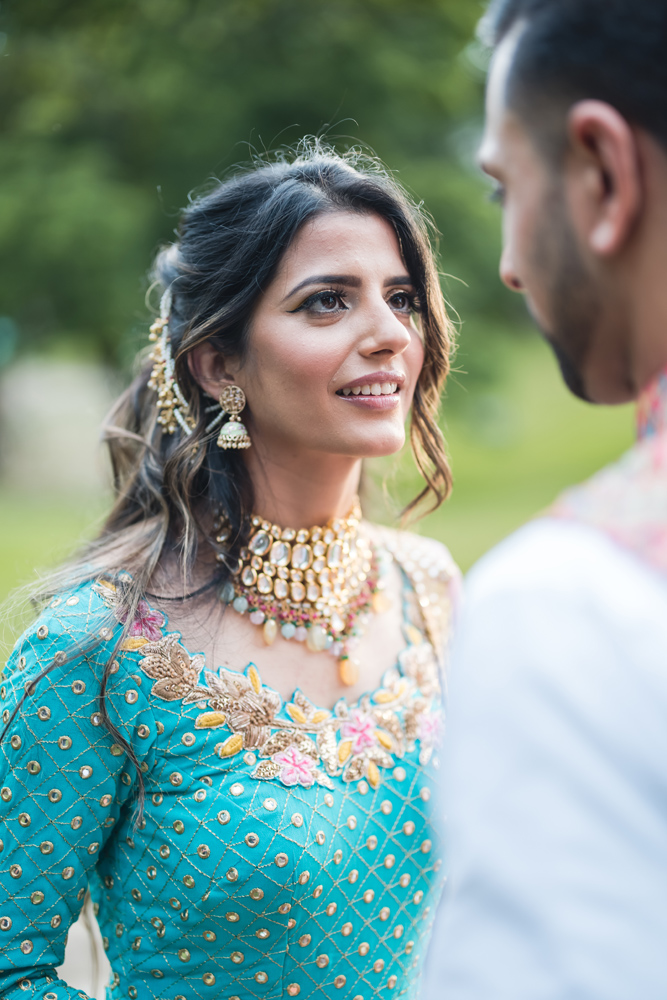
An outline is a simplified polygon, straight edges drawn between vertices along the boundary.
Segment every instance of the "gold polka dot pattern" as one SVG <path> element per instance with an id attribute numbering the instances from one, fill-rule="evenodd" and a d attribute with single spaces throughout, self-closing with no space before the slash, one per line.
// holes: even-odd
<path id="1" fill-rule="evenodd" d="M 432 646 L 444 648 L 452 568 L 445 551 L 434 542 L 385 532 L 385 556 L 403 567 L 406 648 L 378 690 L 353 706 L 338 703 L 334 713 L 297 696 L 287 705 L 262 682 L 254 666 L 239 674 L 205 673 L 203 657 L 189 655 L 160 612 L 142 604 L 130 635 L 113 664 L 107 690 L 108 714 L 122 741 L 114 740 L 100 720 L 98 700 L 105 660 L 122 628 L 114 614 L 122 581 L 99 580 L 55 599 L 17 644 L 0 687 L 0 708 L 9 720 L 25 693 L 0 750 L 0 843 L 4 844 L 1 869 L 0 960 L 4 996 L 16 988 L 46 1000 L 81 997 L 47 972 L 62 959 L 67 932 L 89 882 L 113 975 L 111 997 L 244 998 L 335 996 L 341 1000 L 367 1000 L 384 995 L 415 997 L 427 934 L 442 884 L 431 800 L 439 707 L 438 667 Z M 272 722 L 230 730 L 230 684 L 236 684 L 238 705 L 261 703 Z M 146 805 L 137 829 L 132 822 L 139 779 L 122 742 L 130 743 L 146 782 Z M 87 655 L 71 652 L 87 633 L 107 640 Z M 37 683 L 33 680 L 51 662 L 57 667 Z"/>

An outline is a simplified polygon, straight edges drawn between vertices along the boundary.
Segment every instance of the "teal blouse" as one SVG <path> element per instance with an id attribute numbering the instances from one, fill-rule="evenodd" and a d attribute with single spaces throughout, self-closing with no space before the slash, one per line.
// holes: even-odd
<path id="1" fill-rule="evenodd" d="M 161 613 L 142 603 L 114 665 L 106 699 L 111 722 L 132 746 L 146 785 L 144 816 L 136 826 L 137 776 L 134 766 L 101 720 L 99 698 L 103 668 L 121 632 L 114 581 L 100 578 L 56 597 L 17 643 L 0 688 L 2 719 L 8 730 L 0 747 L 0 992 L 8 1000 L 30 996 L 53 1000 L 85 996 L 56 977 L 68 933 L 89 886 L 112 970 L 108 997 L 255 1000 L 292 996 L 363 1000 L 377 995 L 413 997 L 442 880 L 432 798 L 440 717 L 439 661 L 447 631 L 452 563 L 445 549 L 432 541 L 386 532 L 386 551 L 401 564 L 405 582 L 405 649 L 379 689 L 350 705 L 342 698 L 331 711 L 316 707 L 298 690 L 288 703 L 263 683 L 256 668 L 207 670 L 203 655 L 191 655 Z M 34 684 L 34 679 L 52 663 L 53 670 Z"/>

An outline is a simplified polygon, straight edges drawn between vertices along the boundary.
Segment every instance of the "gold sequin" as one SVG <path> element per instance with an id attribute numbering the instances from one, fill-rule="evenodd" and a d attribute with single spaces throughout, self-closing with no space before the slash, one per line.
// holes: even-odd
<path id="1" fill-rule="evenodd" d="M 67 750 L 71 748 L 72 744 L 72 739 L 68 736 L 61 736 L 58 740 L 58 747 L 62 750 Z"/>
<path id="2" fill-rule="evenodd" d="M 381 808 L 380 806 L 381 811 L 385 816 L 391 814 L 393 808 L 392 803 L 388 800 L 386 800 L 381 803 Z"/>
<path id="3" fill-rule="evenodd" d="M 5 786 L 0 791 L 0 797 L 2 801 L 7 802 L 11 801 L 12 797 L 12 792 L 10 788 Z"/>
<path id="4" fill-rule="evenodd" d="M 287 924 L 288 929 L 293 929 L 296 925 L 296 920 L 293 918 L 289 918 Z"/>
<path id="5" fill-rule="evenodd" d="M 395 975 L 391 975 L 388 980 L 387 982 L 387 986 L 389 989 L 393 989 L 396 985 L 397 981 L 397 976 Z"/>
<path id="6" fill-rule="evenodd" d="M 399 883 L 401 887 L 405 888 L 409 886 L 411 880 L 411 876 L 406 873 L 402 875 L 399 880 Z"/>
<path id="7" fill-rule="evenodd" d="M 418 905 L 422 902 L 424 894 L 422 890 L 418 890 L 414 895 L 413 898 L 413 902 Z"/>
<path id="8" fill-rule="evenodd" d="M 20 735 L 14 734 L 10 740 L 10 744 L 13 749 L 20 749 L 22 745 L 22 741 Z"/>
<path id="9" fill-rule="evenodd" d="M 359 874 L 358 869 L 352 869 L 349 873 L 347 877 L 349 882 L 353 885 L 358 880 Z"/>
<path id="10" fill-rule="evenodd" d="M 421 852 L 425 854 L 430 852 L 432 847 L 432 843 L 430 839 L 426 839 L 421 843 L 420 848 Z"/>
<path id="11" fill-rule="evenodd" d="M 298 940 L 299 946 L 304 947 L 308 946 L 311 942 L 312 938 L 311 935 L 306 933 L 300 936 Z"/>
<path id="12" fill-rule="evenodd" d="M 96 854 L 100 846 L 99 842 L 92 842 L 89 846 L 87 850 L 89 855 Z"/>
<path id="13" fill-rule="evenodd" d="M 291 909 L 291 903 L 282 903 L 278 908 L 278 912 L 283 915 L 289 913 Z"/>
<path id="14" fill-rule="evenodd" d="M 198 846 L 197 851 L 198 856 L 203 859 L 206 859 L 210 857 L 211 851 L 208 845 L 203 844 Z"/>
<path id="15" fill-rule="evenodd" d="M 80 695 L 86 691 L 86 683 L 82 680 L 76 680 L 72 682 L 71 689 L 74 694 Z"/>
<path id="16" fill-rule="evenodd" d="M 140 890 L 136 888 L 132 888 L 131 893 L 132 897 L 135 901 L 140 902 L 142 898 Z"/>
<path id="17" fill-rule="evenodd" d="M 57 928 L 61 925 L 62 921 L 62 916 L 56 913 L 51 919 L 50 924 L 53 929 Z"/>
<path id="18" fill-rule="evenodd" d="M 303 824 L 303 816 L 299 813 L 294 813 L 291 817 L 291 823 L 296 827 L 301 827 Z"/>
<path id="19" fill-rule="evenodd" d="M 389 907 L 383 907 L 380 911 L 379 917 L 381 921 L 385 921 L 389 919 L 390 915 L 390 911 Z"/>
<path id="20" fill-rule="evenodd" d="M 251 899 L 256 900 L 256 901 L 261 900 L 264 896 L 264 891 L 260 888 L 252 888 L 249 893 Z"/>
<path id="21" fill-rule="evenodd" d="M 59 802 L 62 798 L 62 794 L 61 790 L 57 789 L 51 789 L 48 794 L 48 798 L 50 802 L 54 803 Z"/>
<path id="22" fill-rule="evenodd" d="M 74 875 L 74 868 L 71 866 L 67 866 L 62 870 L 62 875 L 63 879 L 67 880 L 71 879 Z"/>
<path id="23" fill-rule="evenodd" d="M 391 869 L 394 865 L 396 860 L 394 854 L 390 854 L 385 856 L 383 864 L 386 868 Z"/>
<path id="24" fill-rule="evenodd" d="M 42 625 L 37 629 L 36 634 L 38 639 L 42 640 L 48 637 L 49 631 L 47 625 Z"/>
<path id="25" fill-rule="evenodd" d="M 40 721 L 48 721 L 51 717 L 51 711 L 49 707 L 45 706 L 40 706 L 37 711 L 37 715 Z"/>
<path id="26" fill-rule="evenodd" d="M 175 897 L 171 897 L 169 900 L 169 904 L 174 910 L 179 911 L 182 906 L 181 902 Z"/>
<path id="27" fill-rule="evenodd" d="M 399 924 L 393 929 L 393 934 L 394 938 L 399 939 L 402 935 L 404 931 L 403 925 Z"/>
<path id="28" fill-rule="evenodd" d="M 275 862 L 278 867 L 284 867 L 288 864 L 289 860 L 288 855 L 284 853 L 280 852 L 275 857 Z"/>
<path id="29" fill-rule="evenodd" d="M 357 818 L 354 816 L 349 816 L 347 820 L 347 825 L 350 830 L 356 829 L 357 825 Z"/>
<path id="30" fill-rule="evenodd" d="M 328 904 L 326 908 L 326 913 L 329 917 L 335 914 L 337 910 L 337 903 L 333 902 Z"/>
<path id="31" fill-rule="evenodd" d="M 316 886 L 312 894 L 313 898 L 319 898 L 322 894 L 323 890 L 323 886 L 321 884 L 317 886 Z"/>
<path id="32" fill-rule="evenodd" d="M 82 779 L 86 779 L 90 777 L 93 772 L 93 768 L 89 765 L 83 765 L 79 770 L 79 775 Z"/>
<path id="33" fill-rule="evenodd" d="M 259 837 L 256 833 L 250 832 L 245 837 L 245 841 L 246 845 L 252 848 L 259 844 Z"/>
<path id="34" fill-rule="evenodd" d="M 148 879 L 154 880 L 157 876 L 157 870 L 155 866 L 149 866 L 146 871 Z"/>
<path id="35" fill-rule="evenodd" d="M 300 986 L 294 983 L 287 986 L 286 990 L 289 996 L 297 996 L 300 992 Z"/>
<path id="36" fill-rule="evenodd" d="M 238 912 L 231 911 L 226 913 L 226 920 L 229 922 L 238 922 L 240 918 Z"/>
<path id="37" fill-rule="evenodd" d="M 54 849 L 54 844 L 50 841 L 42 841 L 39 848 L 42 854 L 47 855 L 52 853 Z"/>
<path id="38" fill-rule="evenodd" d="M 343 925 L 341 929 L 341 933 L 345 936 L 349 936 L 353 930 L 353 926 L 351 922 L 348 922 Z"/>
<path id="39" fill-rule="evenodd" d="M 335 851 L 333 856 L 333 860 L 336 865 L 340 864 L 343 859 L 343 853 L 341 849 Z"/>
<path id="40" fill-rule="evenodd" d="M 207 930 L 203 932 L 203 938 L 208 942 L 212 942 L 216 941 L 217 937 L 216 933 L 211 930 Z"/>
<path id="41" fill-rule="evenodd" d="M 113 756 L 117 757 L 122 756 L 125 752 L 119 744 L 113 743 L 110 748 L 110 752 Z"/>
<path id="42" fill-rule="evenodd" d="M 137 728 L 137 734 L 140 738 L 145 739 L 150 735 L 150 729 L 147 725 L 143 724 Z"/>
<path id="43" fill-rule="evenodd" d="M 183 775 L 179 772 L 172 772 L 169 776 L 170 783 L 174 786 L 180 786 L 183 781 Z"/>
<path id="44" fill-rule="evenodd" d="M 406 943 L 405 949 L 405 953 L 410 955 L 414 947 L 414 941 L 411 940 Z"/>
<path id="45" fill-rule="evenodd" d="M 334 798 L 331 793 L 327 792 L 324 797 L 325 804 L 329 807 L 333 807 L 334 803 Z"/>
<path id="46" fill-rule="evenodd" d="M 255 973 L 254 977 L 257 983 L 264 984 L 268 981 L 268 973 L 261 971 Z"/>
<path id="47" fill-rule="evenodd" d="M 189 962 L 191 957 L 190 951 L 186 948 L 182 948 L 178 950 L 178 957 L 180 961 L 185 962 Z"/>
<path id="48" fill-rule="evenodd" d="M 259 928 L 255 933 L 258 938 L 263 940 L 267 939 L 270 935 L 270 931 L 266 928 Z"/>
<path id="49" fill-rule="evenodd" d="M 174 831 L 178 834 L 182 834 L 184 832 L 185 828 L 183 821 L 179 820 L 175 820 L 173 823 L 173 827 Z"/>
<path id="50" fill-rule="evenodd" d="M 366 795 L 369 790 L 369 785 L 365 780 L 361 780 L 363 781 L 358 782 L 357 789 L 361 795 Z"/>
<path id="51" fill-rule="evenodd" d="M 80 829 L 83 823 L 83 818 L 80 816 L 75 816 L 71 821 L 70 825 L 73 830 L 77 830 Z"/>
<path id="52" fill-rule="evenodd" d="M 402 767 L 399 766 L 394 769 L 393 773 L 393 777 L 399 782 L 403 782 L 406 778 L 406 770 Z"/>
<path id="53" fill-rule="evenodd" d="M 240 783 L 236 783 L 232 784 L 229 791 L 232 796 L 237 797 L 243 794 L 244 790 L 244 786 Z"/>
<path id="54" fill-rule="evenodd" d="M 193 876 L 187 873 L 182 880 L 184 885 L 189 888 L 195 888 L 195 880 Z"/>
<path id="55" fill-rule="evenodd" d="M 23 954 L 30 954 L 33 950 L 33 942 L 27 938 L 26 940 L 22 941 L 20 945 L 20 949 Z"/>
<path id="56" fill-rule="evenodd" d="M 6 916 L 2 916 L 0 919 L 0 930 L 7 931 L 11 929 L 12 925 L 12 919 Z"/>
<path id="57" fill-rule="evenodd" d="M 273 798 L 266 798 L 263 802 L 263 807 L 269 811 L 275 811 L 277 807 L 277 801 Z"/>
<path id="58" fill-rule="evenodd" d="M 335 988 L 340 989 L 346 985 L 346 979 L 345 975 L 338 975 L 334 980 L 334 984 Z"/>
<path id="59" fill-rule="evenodd" d="M 369 903 L 373 901 L 375 894 L 373 889 L 369 889 L 364 892 L 363 896 L 364 902 Z"/>
<path id="60" fill-rule="evenodd" d="M 211 973 L 204 973 L 203 977 L 203 981 L 205 985 L 214 985 L 216 981 L 215 975 Z"/>
<path id="61" fill-rule="evenodd" d="M 366 847 L 371 850 L 375 850 L 379 841 L 375 835 L 372 835 L 367 838 Z"/>
<path id="62" fill-rule="evenodd" d="M 299 875 L 298 880 L 299 884 L 303 885 L 309 881 L 310 877 L 310 871 L 304 871 Z"/>
<path id="63" fill-rule="evenodd" d="M 413 834 L 415 830 L 415 825 L 413 821 L 406 821 L 403 825 L 403 833 L 409 836 Z"/>
<path id="64" fill-rule="evenodd" d="M 20 826 L 25 827 L 29 827 L 31 823 L 31 819 L 30 815 L 26 812 L 20 813 L 18 818 Z"/>
<path id="65" fill-rule="evenodd" d="M 229 823 L 231 818 L 230 813 L 226 810 L 221 810 L 217 815 L 217 819 L 220 824 L 225 825 Z"/>
<path id="66" fill-rule="evenodd" d="M 245 763 L 250 766 L 254 765 L 256 763 L 257 759 L 255 754 L 251 752 L 246 752 L 243 758 Z"/>
<path id="67" fill-rule="evenodd" d="M 196 737 L 194 733 L 190 732 L 185 732 L 181 738 L 181 742 L 186 746 L 191 747 L 196 741 Z"/>
<path id="68" fill-rule="evenodd" d="M 238 877 L 238 871 L 235 867 L 230 867 L 226 873 L 226 877 L 228 881 L 233 882 L 237 881 Z"/>
<path id="69" fill-rule="evenodd" d="M 320 968 L 326 968 L 329 964 L 329 955 L 322 954 L 316 957 L 316 965 Z"/>
<path id="70" fill-rule="evenodd" d="M 318 845 L 322 845 L 324 844 L 326 839 L 325 834 L 323 831 L 318 831 L 316 835 L 315 839 Z"/>
<path id="71" fill-rule="evenodd" d="M 139 697 L 139 692 L 134 689 L 130 689 L 125 695 L 125 699 L 126 703 L 130 704 L 134 704 L 138 701 Z"/>
<path id="72" fill-rule="evenodd" d="M 425 802 L 429 801 L 431 794 L 429 788 L 423 788 L 420 792 L 420 798 Z"/>
<path id="73" fill-rule="evenodd" d="M 377 959 L 373 964 L 373 971 L 377 973 L 383 971 L 385 963 L 383 959 Z"/>

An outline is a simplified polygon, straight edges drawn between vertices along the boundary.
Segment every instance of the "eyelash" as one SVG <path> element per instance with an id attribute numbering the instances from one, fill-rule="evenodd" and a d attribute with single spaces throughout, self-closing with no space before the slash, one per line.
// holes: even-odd
<path id="1" fill-rule="evenodd" d="M 346 294 L 344 290 L 339 289 L 330 288 L 315 293 L 307 298 L 302 304 L 291 312 L 295 312 L 306 311 L 318 302 L 322 302 L 324 297 L 331 296 L 337 299 L 340 308 L 345 309 L 350 308 L 345 305 Z M 408 301 L 409 307 L 409 311 L 417 313 L 421 311 L 421 307 L 417 296 L 406 291 L 398 291 L 393 293 L 390 299 L 397 295 L 404 295 Z M 329 313 L 333 313 L 337 310 L 325 310 L 324 314 Z"/>

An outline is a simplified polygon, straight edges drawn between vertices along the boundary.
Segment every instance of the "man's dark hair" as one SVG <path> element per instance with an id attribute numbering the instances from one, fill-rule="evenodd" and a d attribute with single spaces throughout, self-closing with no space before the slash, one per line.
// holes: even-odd
<path id="1" fill-rule="evenodd" d="M 645 129 L 667 149 L 667 2 L 663 0 L 493 0 L 481 25 L 482 37 L 492 45 L 497 45 L 513 29 L 523 24 L 508 81 L 507 104 L 535 129 L 535 139 L 553 153 L 564 148 L 564 112 L 576 101 L 596 98 L 611 104 L 631 123 Z"/>

